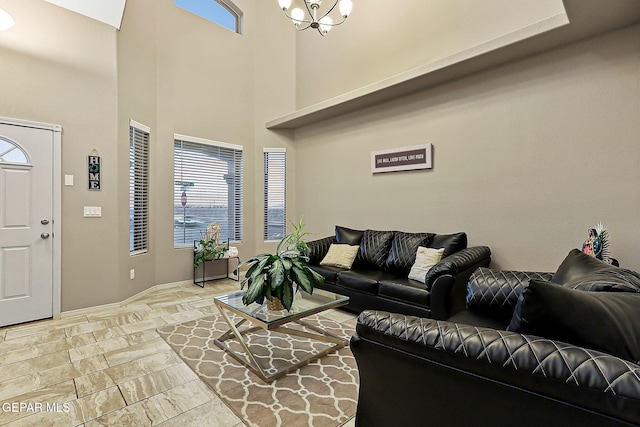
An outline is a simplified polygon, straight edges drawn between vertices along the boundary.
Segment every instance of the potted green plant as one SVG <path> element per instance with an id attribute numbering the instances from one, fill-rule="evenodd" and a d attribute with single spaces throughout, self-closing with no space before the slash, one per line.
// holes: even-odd
<path id="1" fill-rule="evenodd" d="M 219 259 L 223 257 L 227 248 L 227 244 L 218 243 L 215 238 L 210 238 L 208 239 L 205 237 L 198 242 L 194 241 L 194 268 L 198 268 L 200 264 L 204 263 L 205 261 Z"/>
<path id="2" fill-rule="evenodd" d="M 290 310 L 293 302 L 295 285 L 295 292 L 300 289 L 312 295 L 314 286 L 324 283 L 324 278 L 308 267 L 309 255 L 309 249 L 306 242 L 301 239 L 309 233 L 304 229 L 305 224 L 301 219 L 299 225 L 293 224 L 294 231 L 287 235 L 280 241 L 274 254 L 265 253 L 253 257 L 243 262 L 239 266 L 250 265 L 241 284 L 241 289 L 247 288 L 243 296 L 243 304 L 248 305 L 254 302 L 261 304 L 266 300 L 274 302 L 278 299 L 286 310 Z"/>

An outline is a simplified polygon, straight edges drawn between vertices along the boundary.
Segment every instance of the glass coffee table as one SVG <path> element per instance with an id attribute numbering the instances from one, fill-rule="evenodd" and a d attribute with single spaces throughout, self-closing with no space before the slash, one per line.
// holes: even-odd
<path id="1" fill-rule="evenodd" d="M 346 305 L 349 301 L 348 297 L 315 288 L 312 295 L 299 291 L 295 296 L 291 311 L 282 310 L 276 311 L 268 310 L 266 305 L 252 304 L 246 307 L 242 301 L 243 291 L 215 297 L 215 304 L 230 329 L 215 340 L 215 344 L 260 377 L 264 382 L 270 382 L 294 370 L 343 347 L 347 344 L 347 340 L 302 320 L 308 316 Z M 248 342 L 247 335 L 260 331 L 276 332 L 287 335 L 332 344 L 318 352 L 311 352 L 305 357 L 299 357 L 279 368 L 274 373 L 272 369 L 267 369 L 259 363 L 259 358 Z M 228 345 L 229 339 L 240 346 L 239 351 L 235 350 Z M 240 316 L 240 320 L 232 321 L 232 315 Z M 238 329 L 248 321 L 249 328 Z M 288 324 L 298 324 L 298 328 L 284 326 Z M 265 359 L 263 354 L 260 358 Z"/>

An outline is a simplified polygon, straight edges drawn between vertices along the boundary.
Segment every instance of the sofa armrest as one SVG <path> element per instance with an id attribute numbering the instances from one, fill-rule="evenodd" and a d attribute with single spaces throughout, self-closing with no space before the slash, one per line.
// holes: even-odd
<path id="1" fill-rule="evenodd" d="M 549 339 L 506 331 L 377 311 L 363 311 L 358 318 L 355 339 L 367 340 L 421 359 L 446 366 L 490 381 L 515 387 L 602 413 L 633 423 L 640 423 L 640 366 L 604 353 Z M 384 369 L 394 369 L 391 365 Z"/>
<path id="2" fill-rule="evenodd" d="M 510 318 L 516 305 L 518 298 L 530 280 L 538 280 L 549 281 L 552 277 L 554 273 L 540 272 L 512 271 L 507 270 L 495 271 L 488 268 L 479 268 L 472 273 L 467 285 L 467 294 L 466 299 L 467 307 L 473 311 L 482 312 L 503 318 Z"/>
<path id="3" fill-rule="evenodd" d="M 491 252 L 489 248 L 485 246 L 466 248 L 444 258 L 427 272 L 425 279 L 425 283 L 427 290 L 431 290 L 432 285 L 438 277 L 445 275 L 449 275 L 453 276 L 470 268 L 475 266 L 484 264 L 488 265 L 491 257 Z"/>
<path id="4" fill-rule="evenodd" d="M 309 264 L 319 264 L 326 255 L 331 245 L 336 242 L 335 236 L 331 236 L 307 242 L 309 250 Z"/>

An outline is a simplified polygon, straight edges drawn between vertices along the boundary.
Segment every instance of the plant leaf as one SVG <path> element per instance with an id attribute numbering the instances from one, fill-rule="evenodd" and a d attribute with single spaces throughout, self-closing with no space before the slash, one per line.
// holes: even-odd
<path id="1" fill-rule="evenodd" d="M 270 263 L 272 257 L 268 257 L 256 264 L 256 267 L 251 274 L 247 273 L 248 276 L 250 281 L 255 280 L 255 276 L 257 276 L 264 273 L 264 270 L 266 266 Z"/>
<path id="2" fill-rule="evenodd" d="M 279 289 L 282 289 L 282 294 L 281 298 L 280 298 L 283 305 L 289 312 L 291 308 L 293 301 L 293 294 L 292 287 L 290 286 L 283 286 Z"/>
<path id="3" fill-rule="evenodd" d="M 280 253 L 280 257 L 285 258 L 296 258 L 300 256 L 300 252 L 296 249 L 290 249 Z"/>
<path id="4" fill-rule="evenodd" d="M 285 275 L 284 267 L 282 262 L 280 259 L 276 259 L 269 270 L 269 283 L 271 288 L 274 289 L 278 287 L 283 283 Z"/>
<path id="5" fill-rule="evenodd" d="M 284 268 L 287 272 L 292 268 L 293 264 L 291 260 L 289 259 L 283 258 L 285 259 L 281 259 Z"/>
<path id="6" fill-rule="evenodd" d="M 306 292 L 312 295 L 313 289 L 313 284 L 303 268 L 300 268 L 294 264 L 294 266 L 291 271 L 294 277 L 295 282 Z"/>
<path id="7" fill-rule="evenodd" d="M 264 273 L 256 276 L 254 280 L 252 280 L 247 289 L 242 299 L 244 304 L 248 305 L 254 302 L 262 295 L 265 278 L 266 275 Z"/>
<path id="8" fill-rule="evenodd" d="M 325 283 L 325 278 L 321 275 L 306 265 L 304 269 L 306 273 L 307 271 L 307 276 L 313 277 L 312 278 L 313 283 L 314 281 L 314 286 L 316 286 L 321 285 Z"/>
<path id="9" fill-rule="evenodd" d="M 276 254 L 280 254 L 283 248 L 287 246 L 289 242 L 293 237 L 293 235 L 289 234 L 290 235 L 286 235 L 279 243 L 276 250 Z"/>

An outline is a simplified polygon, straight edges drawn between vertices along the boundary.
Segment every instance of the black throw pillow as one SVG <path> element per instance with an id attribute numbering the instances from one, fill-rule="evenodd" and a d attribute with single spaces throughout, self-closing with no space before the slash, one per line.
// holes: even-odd
<path id="1" fill-rule="evenodd" d="M 359 246 L 364 234 L 364 231 L 351 229 L 345 227 L 337 226 L 336 224 L 335 228 L 336 242 L 339 244 L 346 244 L 352 246 Z"/>
<path id="2" fill-rule="evenodd" d="M 548 282 L 532 280 L 520 296 L 508 330 L 549 338 L 601 351 L 635 363 L 640 361 L 640 299 L 640 295 L 626 292 L 590 292 L 571 289 Z"/>
<path id="3" fill-rule="evenodd" d="M 429 248 L 433 248 L 438 249 L 443 248 L 445 249 L 442 257 L 444 258 L 463 249 L 467 248 L 467 236 L 465 232 L 461 232 L 453 234 L 447 235 L 438 234 L 434 235 L 428 245 Z"/>
<path id="4" fill-rule="evenodd" d="M 389 254 L 385 266 L 386 270 L 403 276 L 407 276 L 416 259 L 417 250 L 419 246 L 426 246 L 433 235 L 426 233 L 408 233 L 396 231 L 394 236 Z"/>
<path id="5" fill-rule="evenodd" d="M 359 264 L 365 268 L 373 268 L 379 270 L 383 270 L 385 266 L 394 236 L 394 231 L 387 231 L 365 230 L 361 241 L 360 246 L 356 260 Z"/>
<path id="6" fill-rule="evenodd" d="M 612 268 L 599 270 L 588 275 L 565 283 L 562 286 L 572 289 L 595 292 L 627 292 L 640 293 L 640 274 L 631 270 L 615 267 L 610 267 Z"/>
<path id="7" fill-rule="evenodd" d="M 588 275 L 591 273 L 605 269 L 611 269 L 615 267 L 600 260 L 592 256 L 588 255 L 577 249 L 572 249 L 563 261 L 554 275 L 551 280 L 552 283 L 562 284 L 579 279 Z"/>

